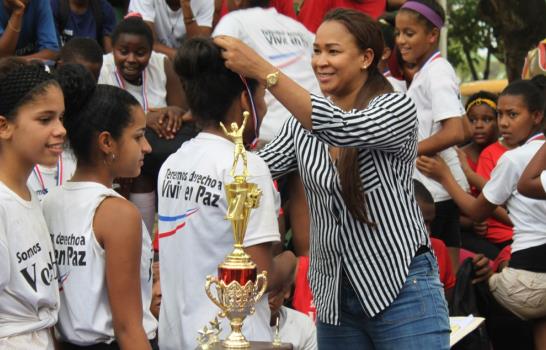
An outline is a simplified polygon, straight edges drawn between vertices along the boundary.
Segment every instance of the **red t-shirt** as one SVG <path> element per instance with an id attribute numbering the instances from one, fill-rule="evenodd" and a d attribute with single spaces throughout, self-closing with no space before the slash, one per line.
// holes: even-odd
<path id="1" fill-rule="evenodd" d="M 298 20 L 293 5 L 293 0 L 271 0 L 269 3 L 270 7 L 274 7 L 277 11 L 279 13 L 292 18 L 295 20 Z M 227 5 L 227 1 L 223 0 L 221 9 L 220 14 L 220 18 L 229 12 Z"/>
<path id="2" fill-rule="evenodd" d="M 493 271 L 497 272 L 500 264 L 505 261 L 510 261 L 511 257 L 511 247 L 512 246 L 508 245 L 501 250 L 496 258 L 493 262 L 493 268 L 492 266 Z"/>
<path id="3" fill-rule="evenodd" d="M 315 33 L 319 26 L 322 22 L 325 15 L 329 10 L 336 8 L 348 8 L 357 10 L 363 12 L 376 19 L 384 13 L 386 9 L 386 0 L 363 0 L 359 3 L 354 0 L 304 0 L 299 13 L 296 15 L 293 5 L 293 0 L 272 0 L 271 5 L 275 7 L 278 12 L 290 17 L 295 18 L 303 24 L 310 31 Z"/>
<path id="4" fill-rule="evenodd" d="M 309 268 L 309 256 L 299 256 L 298 259 L 298 265 L 296 273 L 295 285 L 292 306 L 294 309 L 299 311 L 309 316 L 315 321 L 316 319 L 316 308 L 314 304 L 312 294 L 307 276 Z"/>
<path id="5" fill-rule="evenodd" d="M 440 280 L 444 285 L 444 289 L 446 290 L 454 287 L 456 282 L 456 277 L 454 273 L 448 251 L 443 241 L 431 237 L 431 241 L 432 247 L 437 259 L 439 270 Z"/>
<path id="6" fill-rule="evenodd" d="M 271 7 L 274 7 L 277 11 L 279 13 L 297 20 L 297 17 L 294 8 L 293 4 L 293 0 L 271 0 L 269 3 Z"/>
<path id="7" fill-rule="evenodd" d="M 476 173 L 488 181 L 490 179 L 492 170 L 494 169 L 499 159 L 508 149 L 498 141 L 497 141 L 484 149 L 479 156 L 477 170 L 476 168 Z M 513 235 L 513 231 L 512 227 L 506 225 L 492 218 L 488 218 L 487 221 L 488 229 L 486 237 L 490 242 L 497 243 L 504 242 L 512 239 Z"/>

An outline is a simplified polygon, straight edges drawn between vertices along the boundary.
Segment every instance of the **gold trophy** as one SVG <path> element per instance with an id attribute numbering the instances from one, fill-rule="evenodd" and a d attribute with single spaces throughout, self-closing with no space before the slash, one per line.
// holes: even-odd
<path id="1" fill-rule="evenodd" d="M 231 221 L 234 238 L 234 249 L 218 267 L 218 277 L 208 275 L 205 287 L 208 297 L 221 309 L 220 316 L 229 318 L 232 333 L 222 342 L 223 347 L 229 349 L 245 349 L 250 347 L 250 343 L 244 336 L 241 331 L 245 317 L 254 313 L 254 306 L 264 293 L 267 287 L 267 271 L 257 274 L 257 268 L 243 248 L 243 243 L 251 209 L 258 208 L 261 191 L 256 184 L 247 182 L 248 173 L 246 152 L 243 142 L 243 131 L 250 113 L 245 111 L 243 115 L 243 122 L 240 128 L 236 123 L 231 123 L 231 131 L 228 132 L 222 123 L 219 123 L 225 134 L 231 138 L 235 144 L 234 160 L 230 175 L 234 178 L 234 182 L 225 185 L 228 204 L 226 219 Z M 243 161 L 243 169 L 242 174 L 236 174 L 236 169 L 241 157 Z M 216 286 L 216 297 L 211 291 L 212 285 Z"/>

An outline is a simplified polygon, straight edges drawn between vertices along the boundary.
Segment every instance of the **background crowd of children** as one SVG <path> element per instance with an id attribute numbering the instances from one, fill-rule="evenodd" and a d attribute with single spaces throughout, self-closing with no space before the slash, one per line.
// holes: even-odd
<path id="1" fill-rule="evenodd" d="M 269 270 L 269 295 L 256 306 L 256 314 L 247 320 L 244 331 L 251 340 L 271 341 L 278 322 L 281 339 L 299 349 L 331 349 L 344 346 L 366 349 L 419 348 L 437 341 L 437 348 L 447 348 L 446 304 L 452 316 L 472 312 L 486 317 L 486 323 L 458 347 L 462 349 L 546 349 L 546 147 L 544 143 L 546 76 L 512 82 L 499 95 L 483 90 L 461 101 L 456 71 L 437 49 L 446 13 L 435 0 L 388 1 L 382 0 L 130 0 L 5 0 L 0 6 L 0 271 L 0 349 L 195 349 L 198 333 L 219 311 L 207 298 L 202 287 L 232 246 L 231 225 L 223 219 L 226 211 L 223 185 L 230 180 L 233 144 L 225 139 L 218 122 L 243 124 L 242 111 L 251 111 L 243 138 L 249 149 L 249 171 L 264 192 L 260 208 L 251 214 L 245 248 L 261 270 Z M 431 269 L 443 284 L 443 289 L 429 280 L 430 298 L 418 293 L 415 300 L 426 299 L 438 309 L 428 315 L 435 325 L 413 318 L 414 329 L 404 328 L 404 336 L 385 328 L 389 317 L 402 318 L 418 309 L 409 306 L 397 315 L 388 312 L 408 291 L 408 280 L 416 283 L 429 255 L 437 260 Z M 282 72 L 278 87 L 260 84 L 271 66 Z M 187 174 L 209 176 L 198 188 Z M 344 309 L 352 299 L 358 311 Z M 432 293 L 442 289 L 441 301 Z"/>

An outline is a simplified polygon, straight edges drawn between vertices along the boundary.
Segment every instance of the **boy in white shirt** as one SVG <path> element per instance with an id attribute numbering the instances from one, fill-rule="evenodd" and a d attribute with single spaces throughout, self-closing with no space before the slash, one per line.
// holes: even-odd
<path id="1" fill-rule="evenodd" d="M 137 12 L 141 14 L 144 20 L 150 27 L 154 33 L 155 40 L 153 49 L 168 56 L 171 60 L 175 58 L 176 50 L 181 45 L 182 41 L 198 35 L 209 36 L 212 31 L 212 22 L 214 10 L 214 1 L 200 0 L 131 0 L 129 6 L 129 12 Z"/>

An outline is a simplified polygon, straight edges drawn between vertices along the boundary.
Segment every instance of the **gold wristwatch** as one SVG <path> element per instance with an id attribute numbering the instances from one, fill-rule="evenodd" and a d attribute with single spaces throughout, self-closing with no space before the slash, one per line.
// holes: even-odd
<path id="1" fill-rule="evenodd" d="M 276 71 L 272 73 L 271 73 L 266 76 L 266 86 L 265 84 L 266 89 L 269 89 L 275 86 L 278 82 L 280 74 L 280 71 Z"/>

